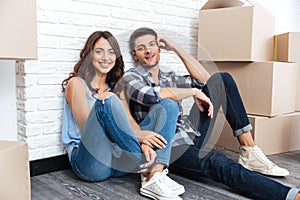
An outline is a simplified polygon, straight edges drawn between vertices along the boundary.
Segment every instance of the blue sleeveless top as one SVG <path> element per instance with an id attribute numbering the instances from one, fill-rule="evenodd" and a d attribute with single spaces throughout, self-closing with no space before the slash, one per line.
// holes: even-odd
<path id="1" fill-rule="evenodd" d="M 68 153 L 69 160 L 71 160 L 71 155 L 73 148 L 78 146 L 80 141 L 80 130 L 73 116 L 69 105 L 66 100 L 66 96 L 64 99 L 64 110 L 63 114 L 62 133 L 62 139 L 63 143 L 65 146 Z M 92 91 L 91 92 L 83 79 L 81 79 L 87 89 L 87 93 L 86 97 L 88 101 L 89 106 L 90 110 L 93 106 L 95 102 L 98 97 L 98 94 L 94 94 L 94 97 Z"/>

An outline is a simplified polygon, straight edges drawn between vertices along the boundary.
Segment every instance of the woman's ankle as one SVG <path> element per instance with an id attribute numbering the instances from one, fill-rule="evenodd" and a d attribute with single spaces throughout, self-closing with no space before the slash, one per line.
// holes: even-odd
<path id="1" fill-rule="evenodd" d="M 146 180 L 146 182 L 150 180 L 156 172 L 162 172 L 164 169 L 165 165 L 161 164 L 157 163 L 159 164 L 155 164 L 146 174 L 145 172 L 145 176 L 143 173 L 143 176 L 147 177 L 146 178 L 145 182 Z"/>

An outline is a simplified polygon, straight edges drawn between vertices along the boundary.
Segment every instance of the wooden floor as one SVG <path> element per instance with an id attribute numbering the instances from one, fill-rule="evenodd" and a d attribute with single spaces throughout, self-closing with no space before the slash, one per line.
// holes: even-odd
<path id="1" fill-rule="evenodd" d="M 140 195 L 138 191 L 140 186 L 139 177 L 137 174 L 132 174 L 119 178 L 111 178 L 105 181 L 94 183 L 85 182 L 77 178 L 71 169 L 70 169 L 60 171 L 31 177 L 31 188 L 32 200 L 85 200 L 108 199 L 119 200 L 117 199 L 132 200 L 149 199 Z M 202 181 L 195 181 L 173 174 L 169 174 L 169 176 L 185 186 L 186 192 L 180 196 L 184 199 L 197 200 L 211 200 L 222 199 L 227 200 L 242 199 L 249 199 L 240 195 L 223 185 L 204 178 Z M 300 187 L 300 151 L 295 151 L 286 153 L 267 156 L 271 160 L 281 166 L 287 168 L 290 172 L 289 176 L 282 178 L 272 178 L 288 185 Z M 216 148 L 216 150 L 222 152 L 232 159 L 237 160 L 239 154 L 220 148 Z"/>

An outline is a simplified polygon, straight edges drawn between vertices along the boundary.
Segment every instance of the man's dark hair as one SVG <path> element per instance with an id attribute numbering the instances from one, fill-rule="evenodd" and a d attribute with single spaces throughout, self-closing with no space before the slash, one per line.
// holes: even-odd
<path id="1" fill-rule="evenodd" d="M 153 35 L 156 40 L 158 36 L 156 32 L 152 29 L 146 27 L 142 27 L 137 29 L 131 34 L 129 42 L 130 48 L 130 50 L 134 50 L 134 44 L 136 39 L 142 36 L 147 35 Z"/>

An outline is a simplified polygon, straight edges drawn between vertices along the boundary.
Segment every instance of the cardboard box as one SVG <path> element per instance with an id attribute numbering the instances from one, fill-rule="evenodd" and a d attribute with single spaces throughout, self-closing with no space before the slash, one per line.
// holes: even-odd
<path id="1" fill-rule="evenodd" d="M 274 60 L 280 61 L 291 62 L 299 62 L 300 60 L 300 32 L 288 32 L 283 34 L 275 35 L 274 38 L 275 42 L 274 47 L 274 51 L 275 55 Z"/>
<path id="2" fill-rule="evenodd" d="M 298 88 L 297 87 L 296 106 L 296 111 L 300 111 L 300 32 L 288 32 L 283 34 L 275 35 L 274 38 L 274 60 L 290 62 L 296 62 L 298 66 L 298 79 L 296 83 Z"/>
<path id="3" fill-rule="evenodd" d="M 218 61 L 273 61 L 273 41 L 275 25 L 275 17 L 265 9 L 252 1 L 230 0 L 208 0 L 208 1 L 199 12 L 198 48 L 198 60 L 203 61 L 207 60 Z"/>
<path id="4" fill-rule="evenodd" d="M 28 149 L 27 144 L 23 142 L 7 141 L 0 141 L 0 171 L 1 175 L 0 186 L 0 199 L 7 200 L 31 200 L 30 182 L 28 153 Z"/>
<path id="5" fill-rule="evenodd" d="M 255 142 L 263 151 L 267 155 L 286 152 L 291 151 L 300 150 L 300 144 L 299 146 L 300 136 L 300 112 L 296 112 L 288 114 L 274 117 L 266 117 L 249 115 L 249 119 L 254 129 L 251 132 Z M 222 134 L 220 136 L 217 142 L 217 145 L 234 151 L 239 152 L 239 144 L 237 138 L 234 137 L 231 129 L 227 122 L 226 122 L 223 128 Z"/>
<path id="6" fill-rule="evenodd" d="M 296 91 L 297 69 L 296 63 L 276 62 L 264 62 L 215 62 L 219 71 L 228 72 L 233 76 L 238 86 L 245 107 L 248 115 L 249 114 L 267 116 L 269 117 L 295 112 Z"/>

